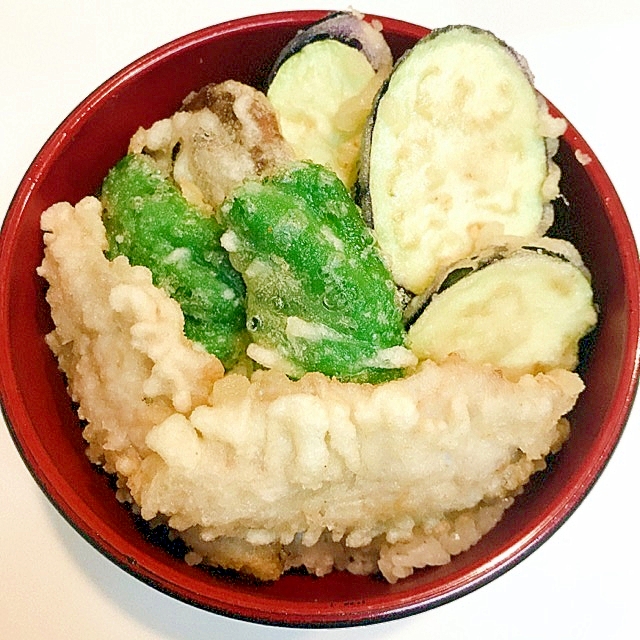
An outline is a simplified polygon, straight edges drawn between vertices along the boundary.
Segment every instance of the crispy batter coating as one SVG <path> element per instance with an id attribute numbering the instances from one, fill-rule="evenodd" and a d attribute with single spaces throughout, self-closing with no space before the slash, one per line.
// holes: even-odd
<path id="1" fill-rule="evenodd" d="M 269 370 L 255 373 L 251 379 L 235 374 L 224 375 L 218 359 L 195 348 L 183 335 L 181 313 L 177 304 L 152 285 L 148 269 L 130 266 L 124 257 L 110 262 L 102 254 L 106 246 L 99 202 L 89 197 L 76 206 L 57 204 L 42 215 L 46 255 L 39 273 L 49 281 L 48 297 L 56 327 L 47 339 L 66 373 L 72 397 L 79 403 L 91 459 L 119 475 L 120 483 L 148 520 L 160 516 L 194 544 L 191 558 L 253 573 L 262 579 L 273 579 L 289 567 L 302 564 L 320 575 L 335 567 L 366 574 L 379 569 L 392 582 L 427 564 L 441 564 L 474 542 L 495 523 L 530 475 L 544 466 L 544 457 L 568 436 L 564 418 L 584 386 L 576 373 L 558 370 L 509 382 L 491 368 L 450 360 L 439 366 L 427 361 L 412 376 L 378 385 L 343 383 L 312 373 L 295 382 Z"/>
<path id="2" fill-rule="evenodd" d="M 167 174 L 172 175 L 187 199 L 196 205 L 217 208 L 231 191 L 246 179 L 269 175 L 294 158 L 293 152 L 282 136 L 274 110 L 264 94 L 244 84 L 230 80 L 219 84 L 210 84 L 186 97 L 182 109 L 169 118 L 158 121 L 148 129 L 140 128 L 131 140 L 129 151 L 133 153 L 148 153 L 158 160 Z"/>

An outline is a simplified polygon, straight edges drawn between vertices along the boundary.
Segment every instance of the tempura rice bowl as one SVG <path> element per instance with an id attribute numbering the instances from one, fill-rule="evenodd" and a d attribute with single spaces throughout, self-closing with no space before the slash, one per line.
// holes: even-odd
<path id="1" fill-rule="evenodd" d="M 379 579 L 336 572 L 320 579 L 300 574 L 286 575 L 275 583 L 261 584 L 221 572 L 212 572 L 187 565 L 115 500 L 112 482 L 88 462 L 79 422 L 55 359 L 43 338 L 53 328 L 45 298 L 46 283 L 35 274 L 43 252 L 40 215 L 51 204 L 61 201 L 75 202 L 96 191 L 108 169 L 123 155 L 134 131 L 174 112 L 189 92 L 205 84 L 232 78 L 259 87 L 280 49 L 300 27 L 320 18 L 324 12 L 304 11 L 252 17 L 211 27 L 176 40 L 138 60 L 99 87 L 64 121 L 40 151 L 17 190 L 2 231 L 0 262 L 0 371 L 3 409 L 15 443 L 38 484 L 68 522 L 102 553 L 137 578 L 174 597 L 204 609 L 230 616 L 270 624 L 301 626 L 342 626 L 375 622 L 424 611 L 461 596 L 502 574 L 542 544 L 580 504 L 613 453 L 631 406 L 638 378 L 637 366 L 640 280 L 637 251 L 625 213 L 610 181 L 591 149 L 570 124 L 562 139 L 557 160 L 563 171 L 561 187 L 571 210 L 559 205 L 553 231 L 575 243 L 591 273 L 600 316 L 596 332 L 585 342 L 580 368 L 586 387 L 571 415 L 572 436 L 542 474 L 537 475 L 495 528 L 470 549 L 443 566 L 423 569 L 393 585 Z M 396 56 L 427 32 L 425 28 L 380 17 L 387 40 Z"/>

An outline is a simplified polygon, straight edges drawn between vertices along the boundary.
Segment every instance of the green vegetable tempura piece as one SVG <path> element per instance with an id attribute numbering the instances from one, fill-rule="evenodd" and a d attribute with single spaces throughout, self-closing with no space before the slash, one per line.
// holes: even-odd
<path id="1" fill-rule="evenodd" d="M 335 174 L 321 166 L 308 163 L 295 163 L 275 177 L 245 183 L 222 205 L 221 216 L 227 230 L 220 241 L 230 253 L 231 262 L 243 275 L 247 288 L 247 322 L 252 341 L 246 353 L 264 366 L 281 370 L 296 378 L 308 371 L 318 371 L 345 381 L 376 382 L 400 375 L 402 368 L 414 364 L 414 356 L 402 346 L 405 337 L 400 308 L 396 301 L 397 291 L 370 232 L 345 187 Z"/>
<path id="2" fill-rule="evenodd" d="M 218 356 L 227 368 L 233 365 L 245 349 L 247 339 L 244 305 L 245 290 L 242 277 L 230 264 L 227 252 L 219 245 L 222 229 L 217 221 L 186 201 L 175 185 L 160 172 L 153 159 L 141 154 L 130 154 L 121 160 L 110 172 L 104 182 L 101 197 L 105 211 L 103 216 L 109 242 L 108 258 L 124 254 L 132 264 L 146 266 L 152 271 L 154 284 L 163 289 L 180 304 L 185 318 L 185 334 L 193 341 L 202 344 L 207 351 Z"/>

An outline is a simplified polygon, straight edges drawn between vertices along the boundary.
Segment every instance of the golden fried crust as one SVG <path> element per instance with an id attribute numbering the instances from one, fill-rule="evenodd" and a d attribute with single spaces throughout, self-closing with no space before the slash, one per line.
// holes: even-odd
<path id="1" fill-rule="evenodd" d="M 251 576 L 261 581 L 272 581 L 278 579 L 284 571 L 284 562 L 281 551 L 281 546 L 277 544 L 261 545 L 253 545 L 241 539 L 228 537 L 221 537 L 206 542 L 201 539 L 198 529 L 196 528 L 181 533 L 180 536 L 193 551 L 195 557 L 188 558 L 192 561 L 200 562 Z"/>

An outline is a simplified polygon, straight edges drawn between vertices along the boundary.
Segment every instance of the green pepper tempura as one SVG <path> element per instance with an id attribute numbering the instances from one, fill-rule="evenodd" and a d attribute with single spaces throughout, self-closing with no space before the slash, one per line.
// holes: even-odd
<path id="1" fill-rule="evenodd" d="M 400 307 L 396 300 L 397 290 L 381 258 L 373 237 L 344 185 L 335 174 L 319 165 L 297 162 L 276 176 L 244 184 L 221 208 L 221 220 L 228 229 L 220 241 L 229 250 L 231 262 L 243 275 L 247 289 L 247 319 L 252 342 L 247 353 L 264 366 L 280 369 L 295 378 L 308 371 L 318 371 L 345 381 L 376 382 L 401 375 L 403 367 L 414 363 L 411 354 L 402 346 L 405 335 Z"/>
<path id="2" fill-rule="evenodd" d="M 152 158 L 141 154 L 130 154 L 121 160 L 109 173 L 103 184 L 101 198 L 105 209 L 103 217 L 109 243 L 108 258 L 112 259 L 118 255 L 126 255 L 131 263 L 148 267 L 152 271 L 154 284 L 164 290 L 181 305 L 185 321 L 185 335 L 221 359 L 227 369 L 233 365 L 245 351 L 247 339 L 244 302 L 245 289 L 242 277 L 230 264 L 227 253 L 220 245 L 221 227 L 214 217 L 208 216 L 186 200 L 171 180 L 163 176 Z"/>

